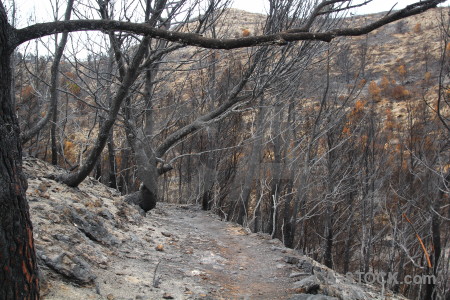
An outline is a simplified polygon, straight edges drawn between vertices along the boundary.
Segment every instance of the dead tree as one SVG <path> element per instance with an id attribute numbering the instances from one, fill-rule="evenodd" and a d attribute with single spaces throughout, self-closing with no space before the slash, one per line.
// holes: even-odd
<path id="1" fill-rule="evenodd" d="M 413 15 L 421 13 L 444 2 L 444 0 L 430 0 L 417 2 L 399 11 L 390 13 L 366 26 L 354 28 L 338 28 L 323 32 L 310 31 L 313 23 L 324 13 L 334 12 L 328 8 L 333 4 L 341 5 L 341 9 L 347 9 L 352 1 L 341 0 L 321 1 L 313 10 L 305 25 L 293 30 L 260 36 L 253 36 L 234 39 L 217 39 L 201 36 L 196 33 L 176 32 L 167 29 L 155 28 L 146 23 L 139 24 L 109 20 L 76 20 L 36 24 L 20 29 L 14 28 L 8 21 L 3 1 L 0 1 L 0 171 L 0 202 L 2 206 L 0 213 L 0 253 L 3 263 L 0 273 L 0 293 L 7 299 L 39 299 L 39 293 L 36 260 L 31 223 L 25 193 L 27 184 L 22 169 L 22 152 L 18 122 L 15 113 L 12 86 L 11 57 L 15 48 L 24 42 L 51 34 L 76 31 L 125 31 L 145 35 L 144 40 L 155 38 L 206 48 L 229 49 L 271 44 L 280 45 L 301 40 L 311 40 L 328 42 L 339 36 L 348 36 L 363 35 L 391 22 Z M 72 186 L 78 185 L 94 168 L 96 160 L 106 144 L 110 132 L 122 103 L 129 93 L 129 89 L 135 80 L 135 73 L 129 72 L 124 78 L 113 100 L 108 116 L 100 129 L 99 136 L 86 162 L 77 173 L 64 177 L 63 181 Z M 221 115 L 234 105 L 230 104 L 220 107 L 215 111 L 198 119 L 175 134 L 156 150 L 156 157 L 163 153 L 177 140 L 202 127 L 208 119 L 213 119 Z M 129 65 L 130 70 L 138 69 L 146 48 L 140 47 Z"/>

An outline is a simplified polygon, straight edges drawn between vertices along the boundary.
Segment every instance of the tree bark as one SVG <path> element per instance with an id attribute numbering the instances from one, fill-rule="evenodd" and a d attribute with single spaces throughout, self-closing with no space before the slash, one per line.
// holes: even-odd
<path id="1" fill-rule="evenodd" d="M 334 207 L 333 200 L 334 196 L 333 189 L 335 186 L 334 179 L 334 175 L 336 155 L 335 150 L 333 150 L 335 145 L 334 140 L 334 131 L 327 132 L 328 152 L 327 170 L 328 172 L 327 176 L 328 178 L 327 187 L 328 193 L 325 199 L 325 205 L 326 209 L 325 216 L 324 249 L 324 264 L 329 268 L 333 268 L 333 261 L 332 257 L 333 245 L 334 234 L 333 233 L 334 211 Z"/>
<path id="2" fill-rule="evenodd" d="M 262 147 L 264 119 L 265 112 L 264 101 L 264 96 L 261 96 L 259 103 L 259 106 L 256 118 L 256 130 L 254 138 L 254 142 L 252 146 L 252 150 L 248 162 L 248 170 L 247 170 L 242 189 L 241 195 L 236 197 L 239 202 L 238 210 L 237 223 L 242 224 L 244 223 L 244 217 L 249 208 L 249 202 L 250 194 L 254 184 L 255 175 L 259 173 L 259 166 L 261 154 Z"/>
<path id="3" fill-rule="evenodd" d="M 281 116 L 283 112 L 283 106 L 280 99 L 275 103 L 274 108 L 274 112 L 275 116 L 272 122 L 272 129 L 273 143 L 274 159 L 272 164 L 271 173 L 272 175 L 271 192 L 270 194 L 272 203 L 270 205 L 269 226 L 268 231 L 272 236 L 272 238 L 276 237 L 277 231 L 276 220 L 274 220 L 277 213 L 276 208 L 278 201 L 282 191 L 282 186 L 281 177 L 283 170 L 282 165 L 281 167 L 283 153 L 285 148 L 281 136 L 282 132 L 281 127 L 281 123 L 282 119 Z"/>
<path id="4" fill-rule="evenodd" d="M 296 172 L 295 168 L 291 168 L 288 182 L 286 185 L 286 200 L 284 206 L 284 232 L 283 241 L 285 246 L 289 248 L 294 248 L 294 237 L 293 233 L 296 222 L 295 220 L 297 216 L 292 213 L 294 208 L 292 204 L 293 200 L 293 193 L 295 172 Z M 288 110 L 288 124 L 296 124 L 295 118 L 294 109 L 294 102 L 290 102 Z M 296 132 L 294 126 L 290 126 L 288 130 L 288 137 L 286 143 L 295 140 Z M 285 164 L 290 165 L 294 163 L 292 158 Z M 288 148 L 290 146 L 285 146 Z"/>
<path id="5" fill-rule="evenodd" d="M 12 71 L 10 67 L 10 58 L 13 50 L 10 39 L 13 35 L 11 28 L 7 22 L 7 17 L 2 3 L 0 1 L 0 137 L 0 257 L 0 295 L 5 299 L 39 299 L 39 291 L 38 272 L 34 247 L 32 226 L 29 213 L 29 209 L 25 194 L 27 187 L 26 178 L 22 171 L 22 150 L 19 135 L 19 125 L 16 117 L 12 94 Z"/>
<path id="6" fill-rule="evenodd" d="M 346 196 L 347 200 L 347 204 L 349 208 L 350 212 L 349 213 L 350 215 L 346 225 L 347 237 L 344 248 L 343 267 L 343 275 L 350 271 L 351 251 L 351 247 L 353 242 L 353 238 L 354 233 L 352 232 L 354 215 L 354 193 L 353 189 L 354 181 L 353 175 L 351 175 L 350 182 L 350 186 L 351 190 Z M 354 155 L 353 151 L 349 151 L 349 161 L 351 161 L 353 155 Z"/>
<path id="7" fill-rule="evenodd" d="M 438 212 L 441 205 L 441 199 L 444 199 L 444 196 L 446 188 L 449 184 L 450 180 L 450 172 L 443 179 L 443 185 L 438 194 L 438 199 L 435 199 L 430 205 L 430 210 L 432 215 L 431 220 L 431 231 L 433 246 L 433 267 L 430 271 L 434 276 L 438 277 L 439 261 L 441 254 L 442 250 L 441 239 L 441 221 L 440 216 L 434 211 Z M 423 299 L 437 299 L 437 293 L 435 285 L 436 283 L 432 282 L 427 284 L 425 289 L 426 293 Z"/>
<path id="8" fill-rule="evenodd" d="M 169 30 L 156 28 L 144 23 L 138 23 L 124 22 L 112 20 L 77 20 L 36 24 L 17 30 L 17 37 L 14 41 L 13 48 L 27 41 L 42 37 L 48 35 L 59 33 L 65 31 L 97 31 L 101 30 L 126 31 L 146 35 L 153 38 L 157 38 L 204 48 L 215 49 L 232 49 L 249 47 L 261 45 L 287 45 L 285 43 L 302 40 L 309 40 L 329 42 L 339 36 L 360 36 L 371 32 L 385 25 L 410 16 L 422 13 L 429 9 L 437 7 L 437 5 L 447 0 L 426 0 L 409 5 L 403 9 L 387 14 L 383 17 L 365 26 L 348 28 L 336 29 L 325 32 L 318 32 L 302 31 L 302 29 L 295 29 L 278 33 L 238 38 L 226 39 L 218 39 L 206 37 L 196 33 L 176 32 Z M 321 12 L 315 15 L 311 15 L 309 19 L 315 19 L 323 13 Z"/>
<path id="9" fill-rule="evenodd" d="M 107 145 L 108 149 L 108 160 L 109 164 L 108 181 L 108 186 L 112 188 L 117 189 L 116 170 L 115 156 L 114 143 L 114 138 L 112 133 L 111 131 Z"/>

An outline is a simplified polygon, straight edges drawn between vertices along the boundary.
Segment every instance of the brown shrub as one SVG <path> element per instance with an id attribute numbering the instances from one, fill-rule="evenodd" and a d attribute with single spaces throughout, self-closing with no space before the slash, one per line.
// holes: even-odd
<path id="1" fill-rule="evenodd" d="M 251 33 L 249 29 L 243 29 L 242 32 L 242 36 L 245 37 L 246 37 L 250 36 Z"/>
<path id="2" fill-rule="evenodd" d="M 410 92 L 404 87 L 400 85 L 396 85 L 392 90 L 392 95 L 391 95 L 394 99 L 398 100 L 402 100 L 410 96 Z"/>
<path id="3" fill-rule="evenodd" d="M 375 81 L 371 81 L 369 85 L 369 86 L 368 90 L 371 97 L 375 100 L 379 100 L 381 91 L 381 89 L 380 89 Z"/>

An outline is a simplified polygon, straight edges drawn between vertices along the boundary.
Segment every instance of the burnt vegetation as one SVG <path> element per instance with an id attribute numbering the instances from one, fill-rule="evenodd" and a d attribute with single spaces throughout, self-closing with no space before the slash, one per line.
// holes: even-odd
<path id="1" fill-rule="evenodd" d="M 12 161 L 20 161 L 21 153 L 50 162 L 67 170 L 58 180 L 75 187 L 89 175 L 120 191 L 148 212 L 159 201 L 184 204 L 195 203 L 220 215 L 224 220 L 236 222 L 255 232 L 264 232 L 340 272 L 398 272 L 399 276 L 434 275 L 437 281 L 426 285 L 391 284 L 386 287 L 413 299 L 445 299 L 449 294 L 450 143 L 449 28 L 448 9 L 429 9 L 444 1 L 423 1 L 399 11 L 375 15 L 349 17 L 348 9 L 358 4 L 347 1 L 289 1 L 270 0 L 268 16 L 250 14 L 227 8 L 227 1 L 209 1 L 207 5 L 200 3 L 202 14 L 182 1 L 178 4 L 147 0 L 139 4 L 122 1 L 88 1 L 95 10 L 69 1 L 54 11 L 56 23 L 36 25 L 17 30 L 15 39 L 4 43 L 3 31 L 0 35 L 2 57 L 11 52 L 11 61 L 2 62 L 2 84 L 12 76 L 15 113 L 1 107 L 1 143 L 17 144 Z M 8 114 L 17 114 L 16 140 L 3 140 L 13 132 L 4 130 L 4 124 L 16 122 L 2 119 Z M 16 193 L 23 198 L 23 185 L 11 190 L 1 185 L 5 204 Z M 15 18 L 13 1 L 5 1 L 1 21 Z M 20 43 L 57 32 L 52 38 L 12 49 Z M 78 39 L 68 31 L 102 30 L 102 34 L 90 32 Z M 21 165 L 16 162 L 7 172 L 12 178 Z M 13 74 L 3 74 L 6 65 L 12 66 Z M 7 91 L 2 91 L 2 105 L 8 101 Z M 1 222 L 0 239 L 8 226 Z M 117 16 L 124 16 L 123 23 L 115 22 Z M 43 56 L 41 43 L 49 51 Z M 87 54 L 75 55 L 84 47 Z M 27 274 L 31 285 L 37 280 Z M 16 182 L 5 178 L 1 182 Z"/>

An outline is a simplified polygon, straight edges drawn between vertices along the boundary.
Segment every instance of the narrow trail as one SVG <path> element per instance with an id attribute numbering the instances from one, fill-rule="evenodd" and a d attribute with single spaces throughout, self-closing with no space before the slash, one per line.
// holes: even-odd
<path id="1" fill-rule="evenodd" d="M 211 283 L 219 287 L 213 295 L 218 298 L 229 299 L 287 299 L 289 294 L 289 266 L 284 263 L 281 243 L 277 240 L 270 240 L 266 235 L 254 234 L 249 234 L 241 227 L 234 224 L 220 221 L 217 217 L 199 210 L 194 207 L 190 207 L 186 209 L 170 209 L 170 219 L 166 225 L 174 227 L 174 232 L 179 235 L 186 234 L 182 247 L 193 249 L 200 254 L 197 258 L 199 263 L 198 267 L 204 270 L 207 280 Z M 190 261 L 196 265 L 196 258 Z"/>
<path id="2" fill-rule="evenodd" d="M 150 212 L 138 227 L 132 226 L 127 230 L 130 240 L 122 245 L 109 257 L 110 261 L 106 270 L 96 270 L 97 294 L 109 300 L 154 299 L 234 299 L 288 299 L 292 281 L 289 277 L 293 267 L 282 260 L 285 255 L 294 255 L 292 250 L 284 248 L 279 240 L 272 240 L 267 235 L 248 233 L 239 225 L 222 221 L 214 214 L 206 212 L 195 206 L 184 206 L 159 203 L 156 209 Z M 89 299 L 99 299 L 92 295 Z"/>

